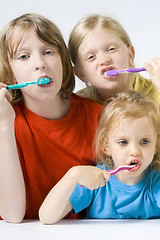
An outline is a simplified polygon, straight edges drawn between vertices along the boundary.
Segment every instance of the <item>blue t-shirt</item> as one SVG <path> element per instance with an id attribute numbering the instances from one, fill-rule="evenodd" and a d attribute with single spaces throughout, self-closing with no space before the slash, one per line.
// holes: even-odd
<path id="1" fill-rule="evenodd" d="M 115 176 L 111 176 L 109 181 L 104 186 L 94 190 L 90 190 L 85 187 L 81 187 L 78 183 L 75 189 L 70 198 L 70 202 L 73 207 L 73 212 L 76 213 L 86 208 L 86 218 L 117 219 L 139 219 L 160 218 L 160 171 L 153 168 L 152 171 L 147 170 L 143 178 L 140 182 L 135 185 L 127 185 L 122 183 L 117 180 Z M 107 169 L 103 164 L 100 168 L 103 169 Z"/>

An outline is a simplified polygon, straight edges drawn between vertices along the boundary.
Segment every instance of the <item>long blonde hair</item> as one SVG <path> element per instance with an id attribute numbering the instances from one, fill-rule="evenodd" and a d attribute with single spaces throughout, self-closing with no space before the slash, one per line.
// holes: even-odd
<path id="1" fill-rule="evenodd" d="M 62 86 L 60 92 L 62 98 L 68 98 L 72 92 L 74 88 L 75 84 L 75 80 L 70 59 L 66 45 L 60 32 L 56 25 L 52 22 L 42 16 L 34 14 L 25 14 L 13 20 L 1 31 L 0 36 L 0 81 L 7 84 L 14 84 L 13 79 L 13 74 L 9 62 L 9 57 L 12 58 L 20 43 L 24 32 L 30 28 L 34 28 L 36 33 L 40 40 L 50 45 L 57 46 L 60 54 L 63 68 L 63 79 Z M 13 103 L 18 102 L 22 102 L 23 98 L 22 94 L 20 90 L 12 90 Z M 13 42 L 13 35 L 15 40 Z"/>
<path id="2" fill-rule="evenodd" d="M 130 117 L 134 119 L 143 117 L 147 117 L 149 121 L 155 129 L 158 135 L 158 138 L 160 138 L 160 113 L 158 108 L 154 102 L 147 96 L 132 90 L 124 93 L 120 93 L 116 95 L 116 97 L 111 99 L 111 100 L 105 108 L 100 118 L 95 138 L 95 142 L 96 158 L 99 163 L 105 163 L 108 167 L 113 167 L 113 161 L 111 157 L 107 155 L 105 150 L 107 141 L 108 141 L 108 136 L 111 129 L 115 122 L 119 121 L 125 118 L 130 118 Z M 152 165 L 160 170 L 160 147 L 159 142 L 157 148 L 157 153 L 156 153 L 152 162 Z"/>
<path id="3" fill-rule="evenodd" d="M 93 30 L 98 26 L 103 28 L 104 29 L 112 31 L 115 34 L 120 38 L 127 47 L 128 48 L 132 45 L 131 41 L 127 33 L 123 27 L 118 21 L 113 18 L 110 17 L 97 14 L 93 14 L 85 17 L 80 20 L 73 29 L 70 35 L 68 45 L 69 53 L 72 61 L 75 66 L 76 64 L 78 53 L 78 51 L 79 47 L 83 41 L 83 40 L 87 34 Z"/>

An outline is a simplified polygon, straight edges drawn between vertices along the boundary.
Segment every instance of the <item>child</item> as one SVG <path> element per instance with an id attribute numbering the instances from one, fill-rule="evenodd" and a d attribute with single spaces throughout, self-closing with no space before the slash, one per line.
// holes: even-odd
<path id="1" fill-rule="evenodd" d="M 55 187 L 51 191 L 40 208 L 40 219 L 42 223 L 49 224 L 55 223 L 61 219 L 71 210 L 76 213 L 86 208 L 86 218 L 112 218 L 116 219 L 129 218 L 141 219 L 156 218 L 160 218 L 160 173 L 156 168 L 160 168 L 160 161 L 158 157 L 159 150 L 160 124 L 160 114 L 158 109 L 154 102 L 149 99 L 148 97 L 134 91 L 130 91 L 127 93 L 121 93 L 108 104 L 101 116 L 95 140 L 96 148 L 96 156 L 102 164 L 96 167 L 92 166 L 78 166 L 71 168 Z M 106 170 L 112 168 L 116 168 L 122 165 L 133 165 L 135 166 L 130 170 L 121 171 L 116 174 L 111 176 Z"/>
<path id="2" fill-rule="evenodd" d="M 145 67 L 149 73 L 152 81 L 143 77 L 139 74 L 123 73 L 113 77 L 109 77 L 103 74 L 107 71 L 112 69 L 116 69 L 120 70 L 134 67 L 134 62 L 135 52 L 129 37 L 122 25 L 114 19 L 109 17 L 94 14 L 83 18 L 77 24 L 71 32 L 68 46 L 70 55 L 74 66 L 75 73 L 79 79 L 86 83 L 87 87 L 77 92 L 78 95 L 89 98 L 101 104 L 106 104 L 106 100 L 111 97 L 116 93 L 133 89 L 139 92 L 143 92 L 150 95 L 160 107 L 160 58 L 153 59 L 149 62 L 145 64 Z"/>
<path id="3" fill-rule="evenodd" d="M 0 37 L 0 77 L 1 81 L 0 88 L 0 156 L 1 161 L 0 174 L 0 214 L 7 222 L 18 222 L 22 221 L 23 217 L 30 219 L 38 218 L 38 211 L 44 199 L 53 186 L 57 183 L 70 168 L 76 165 L 95 165 L 93 158 L 91 148 L 99 116 L 102 106 L 93 102 L 88 99 L 82 98 L 72 93 L 74 87 L 75 81 L 66 46 L 59 30 L 52 22 L 41 16 L 33 14 L 25 14 L 10 22 L 2 31 Z M 7 85 L 23 82 L 31 82 L 43 77 L 49 78 L 50 82 L 45 85 L 29 85 L 24 88 L 13 90 L 10 92 L 6 89 Z"/>

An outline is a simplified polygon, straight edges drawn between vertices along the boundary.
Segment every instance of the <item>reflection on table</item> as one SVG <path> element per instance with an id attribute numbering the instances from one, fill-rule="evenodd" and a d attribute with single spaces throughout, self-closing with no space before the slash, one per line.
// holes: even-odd
<path id="1" fill-rule="evenodd" d="M 0 220 L 0 239 L 5 240 L 51 240 L 77 240 L 81 239 L 86 240 L 100 240 L 104 239 L 115 240 L 151 240 L 160 240 L 160 219 L 156 220 L 101 220 L 94 219 L 90 220 L 62 220 L 58 223 L 54 225 L 43 225 L 38 221 L 24 221 L 19 224 L 10 224 Z"/>

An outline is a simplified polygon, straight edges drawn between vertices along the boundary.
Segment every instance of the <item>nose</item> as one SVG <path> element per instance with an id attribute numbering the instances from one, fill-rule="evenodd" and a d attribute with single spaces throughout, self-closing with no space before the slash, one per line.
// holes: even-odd
<path id="1" fill-rule="evenodd" d="M 140 150 L 137 144 L 133 143 L 132 145 L 131 143 L 130 150 L 130 155 L 133 157 L 138 157 L 140 154 Z"/>
<path id="2" fill-rule="evenodd" d="M 43 56 L 36 56 L 35 59 L 35 69 L 36 71 L 39 70 L 41 71 L 45 69 L 46 67 L 45 60 L 44 62 Z"/>
<path id="3" fill-rule="evenodd" d="M 105 53 L 101 53 L 99 56 L 99 64 L 102 65 L 106 65 L 106 66 L 110 65 L 112 61 L 110 56 L 109 55 Z"/>

